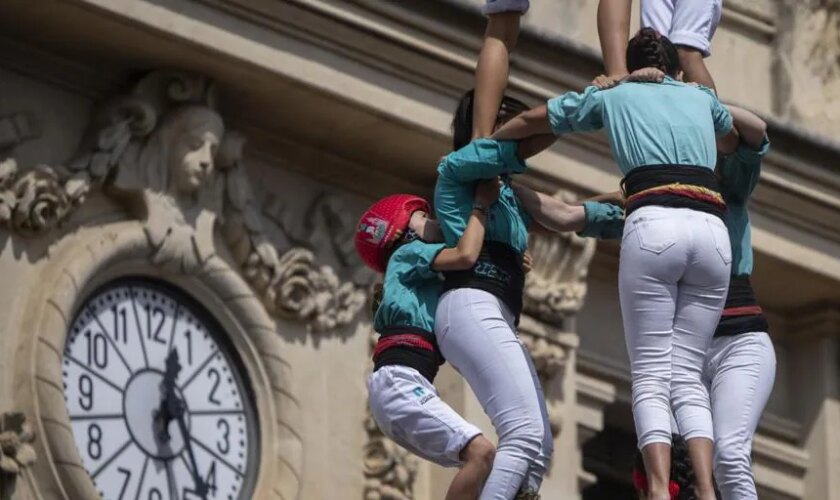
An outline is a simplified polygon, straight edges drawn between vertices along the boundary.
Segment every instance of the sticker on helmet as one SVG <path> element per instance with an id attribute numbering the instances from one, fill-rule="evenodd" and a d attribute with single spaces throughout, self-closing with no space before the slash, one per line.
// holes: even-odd
<path id="1" fill-rule="evenodd" d="M 388 226 L 388 221 L 375 217 L 368 217 L 360 222 L 359 228 L 359 232 L 369 235 L 367 241 L 374 245 L 379 245 L 385 236 Z"/>

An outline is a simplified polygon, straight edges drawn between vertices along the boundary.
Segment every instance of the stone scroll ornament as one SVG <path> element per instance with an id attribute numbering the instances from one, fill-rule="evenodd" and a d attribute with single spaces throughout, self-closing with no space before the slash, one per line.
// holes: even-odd
<path id="1" fill-rule="evenodd" d="M 318 265 L 312 251 L 287 241 L 272 241 L 265 233 L 243 165 L 244 135 L 226 129 L 223 118 L 215 109 L 215 91 L 212 82 L 201 76 L 178 72 L 158 71 L 146 75 L 129 91 L 103 106 L 94 119 L 78 155 L 66 165 L 37 167 L 21 172 L 11 158 L 0 163 L 0 222 L 18 235 L 37 236 L 61 225 L 95 188 L 121 202 L 142 222 L 153 250 L 152 262 L 166 269 L 187 273 L 201 273 L 217 255 L 216 241 L 224 242 L 250 285 L 254 288 L 271 314 L 305 323 L 311 332 L 324 332 L 350 323 L 364 304 L 366 295 L 354 283 L 343 282 L 332 268 Z"/>

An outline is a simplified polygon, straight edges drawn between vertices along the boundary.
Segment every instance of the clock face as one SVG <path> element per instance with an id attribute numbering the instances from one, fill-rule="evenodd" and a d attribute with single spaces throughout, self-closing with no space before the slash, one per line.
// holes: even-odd
<path id="1" fill-rule="evenodd" d="M 88 473 L 105 500 L 139 500 L 250 499 L 257 470 L 258 424 L 244 371 L 217 322 L 191 298 L 176 288 L 152 280 L 122 279 L 100 288 L 83 303 L 68 333 L 63 362 L 64 393 L 77 448 Z"/>

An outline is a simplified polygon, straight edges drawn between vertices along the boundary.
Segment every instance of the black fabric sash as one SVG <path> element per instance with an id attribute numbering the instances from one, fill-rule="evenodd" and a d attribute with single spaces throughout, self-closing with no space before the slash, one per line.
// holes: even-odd
<path id="1" fill-rule="evenodd" d="M 759 307 L 748 275 L 731 276 L 731 278 L 723 314 L 715 332 L 714 336 L 729 336 L 752 332 L 767 332 L 769 327 L 766 317 Z M 734 311 L 753 308 L 758 311 L 744 314 L 727 315 L 727 310 Z"/>
<path id="2" fill-rule="evenodd" d="M 374 356 L 374 372 L 384 366 L 394 365 L 407 366 L 416 370 L 432 384 L 440 366 L 445 361 L 438 348 L 434 333 L 416 327 L 406 326 L 394 326 L 381 329 Z"/>
<path id="3" fill-rule="evenodd" d="M 470 270 L 445 272 L 444 291 L 461 288 L 472 288 L 482 290 L 492 294 L 502 300 L 515 316 L 517 324 L 521 313 L 524 289 L 525 275 L 522 265 L 522 256 L 508 244 L 492 241 L 485 241 L 476 264 Z"/>
<path id="4" fill-rule="evenodd" d="M 661 206 L 677 208 L 687 208 L 712 214 L 725 221 L 725 205 L 720 197 L 718 201 L 699 195 L 689 189 L 682 189 L 674 187 L 665 192 L 641 194 L 635 199 L 629 199 L 633 196 L 647 190 L 672 184 L 701 187 L 720 195 L 720 187 L 719 182 L 712 169 L 700 166 L 686 165 L 652 165 L 634 168 L 621 180 L 621 187 L 628 201 L 625 206 L 625 216 L 629 216 L 634 211 L 645 206 Z"/>

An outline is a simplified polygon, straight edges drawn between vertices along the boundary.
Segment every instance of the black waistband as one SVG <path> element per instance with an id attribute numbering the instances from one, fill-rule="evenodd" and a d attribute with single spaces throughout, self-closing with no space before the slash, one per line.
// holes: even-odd
<path id="1" fill-rule="evenodd" d="M 522 309 L 522 299 L 524 290 L 525 274 L 522 265 L 522 256 L 508 244 L 492 241 L 485 241 L 477 262 L 471 269 L 462 271 L 454 271 L 445 273 L 444 291 L 460 288 L 473 288 L 482 290 L 492 294 L 502 300 L 515 316 L 517 323 Z"/>
<path id="2" fill-rule="evenodd" d="M 383 366 L 395 365 L 406 366 L 415 369 L 432 384 L 440 366 L 445 361 L 438 348 L 435 335 L 431 332 L 420 328 L 408 326 L 392 326 L 380 329 L 380 335 L 374 357 L 374 372 Z M 410 341 L 413 336 L 426 342 L 431 348 L 419 347 L 416 342 Z M 396 342 L 383 349 L 379 349 L 385 344 L 404 335 L 407 341 Z"/>
<path id="3" fill-rule="evenodd" d="M 725 220 L 725 205 L 721 196 L 719 182 L 712 169 L 706 167 L 690 165 L 652 165 L 634 168 L 622 179 L 621 186 L 627 201 L 625 208 L 625 216 L 644 206 L 662 206 L 676 208 L 687 208 L 712 214 Z M 702 188 L 709 191 L 711 195 L 705 195 L 689 188 L 692 186 Z M 664 187 L 668 185 L 676 185 L 660 193 L 653 190 L 659 187 Z"/>
<path id="4" fill-rule="evenodd" d="M 769 327 L 766 317 L 759 307 L 751 283 L 749 275 L 740 275 L 731 277 L 723 314 L 715 332 L 714 336 L 729 336 L 752 332 L 767 332 Z M 753 308 L 755 311 L 738 314 L 727 315 L 727 311 L 738 311 L 739 309 L 748 311 Z"/>

